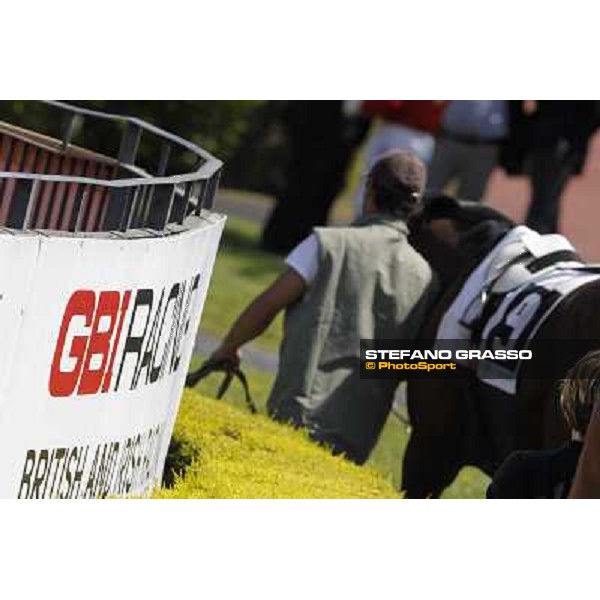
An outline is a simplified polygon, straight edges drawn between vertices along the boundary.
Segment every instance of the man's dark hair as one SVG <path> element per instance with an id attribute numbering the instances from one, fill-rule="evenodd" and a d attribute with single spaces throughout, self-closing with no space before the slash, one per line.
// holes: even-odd
<path id="1" fill-rule="evenodd" d="M 571 429 L 583 436 L 587 429 L 595 402 L 600 398 L 600 351 L 592 351 L 579 360 L 574 366 L 570 368 L 562 382 L 560 400 L 563 413 Z"/>
<path id="2" fill-rule="evenodd" d="M 418 207 L 426 184 L 427 172 L 425 165 L 418 157 L 407 151 L 396 151 L 379 159 L 371 170 L 368 176 L 368 182 L 373 192 L 373 199 L 376 207 L 381 212 L 393 215 L 399 218 L 406 219 Z"/>

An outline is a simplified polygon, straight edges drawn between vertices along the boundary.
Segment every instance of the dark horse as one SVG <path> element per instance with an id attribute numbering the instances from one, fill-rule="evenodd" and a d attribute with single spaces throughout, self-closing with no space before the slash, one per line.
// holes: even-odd
<path id="1" fill-rule="evenodd" d="M 404 458 L 402 487 L 408 497 L 438 497 L 453 480 L 464 465 L 476 466 L 491 476 L 507 455 L 515 449 L 555 447 L 568 439 L 569 433 L 560 411 L 557 382 L 571 365 L 588 349 L 592 349 L 600 338 L 600 320 L 597 313 L 600 296 L 600 278 L 583 285 L 564 297 L 536 333 L 531 346 L 569 339 L 583 340 L 575 349 L 544 353 L 544 379 L 527 377 L 527 369 L 533 369 L 535 360 L 522 368 L 517 383 L 517 394 L 511 395 L 481 382 L 464 367 L 461 376 L 450 379 L 420 378 L 409 379 L 407 391 L 408 408 L 412 430 Z M 492 208 L 482 204 L 457 200 L 444 196 L 429 199 L 422 212 L 411 221 L 411 243 L 429 262 L 441 281 L 441 294 L 421 332 L 421 338 L 433 343 L 441 319 L 471 273 L 494 247 L 516 224 Z"/>

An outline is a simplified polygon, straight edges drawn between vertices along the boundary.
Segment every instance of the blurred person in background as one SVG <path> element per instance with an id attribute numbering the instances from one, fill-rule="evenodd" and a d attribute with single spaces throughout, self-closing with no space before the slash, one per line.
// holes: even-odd
<path id="1" fill-rule="evenodd" d="M 367 143 L 365 151 L 365 173 L 369 171 L 378 159 L 392 151 L 400 149 L 410 151 L 422 160 L 425 165 L 429 165 L 433 156 L 435 144 L 435 137 L 439 130 L 442 117 L 448 101 L 428 100 L 413 101 L 409 100 L 363 100 L 358 104 L 357 109 L 363 116 L 377 121 Z M 354 197 L 355 211 L 356 215 L 360 215 L 363 205 L 364 185 L 362 181 Z"/>
<path id="2" fill-rule="evenodd" d="M 560 200 L 566 186 L 572 177 L 581 173 L 586 160 L 589 141 L 598 126 L 597 101 L 547 101 L 525 100 L 510 103 L 510 135 L 504 148 L 502 162 L 508 175 L 528 174 L 531 185 L 531 199 L 525 223 L 542 234 L 554 233 L 558 231 L 560 212 Z"/>
<path id="3" fill-rule="evenodd" d="M 348 227 L 317 228 L 289 254 L 286 260 L 287 270 L 243 311 L 211 358 L 239 364 L 239 348 L 264 332 L 280 311 L 285 310 L 284 332 L 277 375 L 267 403 L 268 413 L 276 420 L 307 429 L 311 438 L 358 464 L 364 463 L 375 445 L 390 412 L 398 379 L 361 379 L 360 339 L 411 339 L 415 337 L 437 291 L 437 286 L 430 265 L 409 245 L 407 220 L 419 206 L 426 181 L 426 167 L 418 158 L 407 152 L 398 152 L 377 162 L 370 172 L 366 184 L 363 216 Z"/>
<path id="4" fill-rule="evenodd" d="M 347 169 L 353 154 L 364 138 L 368 128 L 368 121 L 359 115 L 350 115 L 344 110 L 344 101 L 304 101 L 294 100 L 288 102 L 283 116 L 283 120 L 289 141 L 289 159 L 285 172 L 283 187 L 276 197 L 276 203 L 263 230 L 261 246 L 266 251 L 283 254 L 288 252 L 310 233 L 313 227 L 326 224 L 330 209 L 335 199 L 345 185 Z"/>
<path id="5" fill-rule="evenodd" d="M 456 100 L 450 102 L 442 117 L 440 134 L 436 141 L 434 153 L 429 170 L 428 189 L 434 193 L 440 193 L 453 179 L 458 181 L 457 195 L 460 198 L 470 200 L 482 200 L 489 177 L 499 161 L 500 147 L 508 132 L 508 108 L 505 100 Z"/>

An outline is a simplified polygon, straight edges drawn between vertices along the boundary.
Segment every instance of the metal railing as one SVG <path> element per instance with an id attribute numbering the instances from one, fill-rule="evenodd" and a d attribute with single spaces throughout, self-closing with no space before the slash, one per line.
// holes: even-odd
<path id="1" fill-rule="evenodd" d="M 42 152 L 40 143 L 22 138 L 14 144 L 8 139 L 0 155 L 0 226 L 21 231 L 36 229 L 77 232 L 126 231 L 133 229 L 148 229 L 160 234 L 170 224 L 182 224 L 187 215 L 200 215 L 202 209 L 212 208 L 223 163 L 197 145 L 135 117 L 106 113 L 55 101 L 43 101 L 44 105 L 57 113 L 60 123 L 60 140 L 38 136 L 56 142 L 56 148 Z M 94 120 L 116 123 L 120 130 L 120 142 L 114 157 L 90 152 L 73 144 L 73 137 Z M 157 167 L 153 173 L 141 167 L 138 160 L 140 145 L 146 137 L 153 137 L 159 148 Z M 168 175 L 171 158 L 175 151 L 184 152 L 192 158 L 194 164 L 190 172 Z"/>

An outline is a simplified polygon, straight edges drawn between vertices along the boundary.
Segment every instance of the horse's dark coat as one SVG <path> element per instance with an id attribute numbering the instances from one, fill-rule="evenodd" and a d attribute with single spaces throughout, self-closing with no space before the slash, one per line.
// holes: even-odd
<path id="1" fill-rule="evenodd" d="M 544 366 L 554 376 L 543 380 L 528 378 L 526 369 L 534 366 L 524 367 L 520 377 L 517 396 L 511 396 L 480 382 L 469 372 L 465 372 L 465 377 L 447 380 L 421 378 L 408 381 L 408 407 L 412 430 L 403 465 L 403 489 L 409 497 L 438 497 L 453 480 L 463 466 L 474 465 L 491 475 L 510 452 L 517 449 L 555 447 L 568 439 L 568 430 L 560 412 L 556 382 L 582 354 L 557 352 L 552 355 L 553 364 Z M 472 271 L 494 246 L 516 224 L 488 206 L 444 197 L 432 198 L 411 224 L 411 241 L 437 272 L 443 285 L 441 295 L 421 332 L 421 338 L 433 341 L 441 318 Z M 600 321 L 597 317 L 597 303 L 600 298 L 600 279 L 582 286 L 563 300 L 536 334 L 533 344 L 569 338 L 590 340 L 590 348 L 600 337 Z M 457 244 L 452 244 L 436 235 L 429 226 L 435 219 L 449 219 L 459 234 Z"/>

